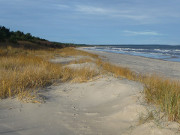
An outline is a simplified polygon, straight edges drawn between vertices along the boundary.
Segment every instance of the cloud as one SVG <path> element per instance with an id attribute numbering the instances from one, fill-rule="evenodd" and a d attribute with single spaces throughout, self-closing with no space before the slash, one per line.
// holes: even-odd
<path id="1" fill-rule="evenodd" d="M 168 5 L 160 6 L 148 3 L 152 5 L 152 7 L 146 5 L 146 3 L 137 4 L 133 5 L 130 3 L 126 3 L 125 5 L 121 4 L 113 5 L 112 7 L 112 4 L 106 5 L 96 6 L 84 4 L 78 5 L 74 5 L 74 7 L 72 7 L 72 9 L 80 14 L 82 14 L 82 18 L 84 14 L 85 16 L 83 17 L 91 16 L 101 16 L 105 18 L 116 19 L 121 21 L 126 22 L 130 20 L 134 21 L 133 23 L 136 24 L 153 24 L 162 23 L 173 22 L 173 20 L 179 20 L 179 15 L 180 17 L 179 11 L 178 13 L 176 9 L 173 9 L 167 6 Z M 131 23 L 132 23 L 132 22 L 128 22 Z"/>
<path id="2" fill-rule="evenodd" d="M 85 14 L 100 14 L 98 15 L 106 14 L 110 14 L 108 13 L 113 12 L 109 10 L 104 8 L 98 7 L 89 6 L 83 5 L 77 5 L 76 7 L 76 11 L 81 12 Z"/>
<path id="3" fill-rule="evenodd" d="M 41 16 L 38 14 L 42 14 L 44 16 L 51 14 L 49 17 L 56 17 L 63 17 L 70 20 L 78 20 L 82 19 L 84 22 L 86 19 L 96 21 L 104 21 L 104 23 L 108 23 L 112 22 L 117 24 L 130 25 L 162 24 L 166 24 L 174 22 L 179 22 L 180 19 L 179 8 L 173 7 L 168 6 L 170 5 L 165 5 L 159 2 L 159 5 L 153 3 L 149 1 L 144 2 L 143 0 L 133 0 L 135 1 L 127 0 L 120 0 L 118 3 L 117 0 L 112 0 L 111 2 L 106 0 L 102 2 L 96 1 L 95 0 L 89 1 L 77 0 L 76 2 L 72 1 L 68 1 L 62 0 L 58 1 L 54 0 L 50 1 L 51 0 L 41 0 L 37 1 L 33 0 L 30 1 L 26 0 L 0 0 L 1 1 L 0 7 L 3 8 L 2 12 L 6 11 L 6 13 L 0 13 L 0 15 L 9 13 L 10 15 L 14 15 L 18 11 L 25 14 L 28 12 L 29 16 L 31 16 L 31 12 L 37 12 L 31 17 L 37 16 Z M 16 12 L 11 13 L 12 9 Z M 159 0 L 162 1 L 164 0 Z"/>
<path id="4" fill-rule="evenodd" d="M 148 16 L 141 14 L 135 14 L 135 12 L 131 10 L 125 10 L 121 9 L 121 10 L 114 9 L 101 7 L 88 6 L 84 5 L 76 5 L 76 9 L 75 9 L 76 11 L 84 14 L 97 15 L 101 15 L 110 17 L 115 18 L 123 18 L 137 20 L 147 19 L 148 17 Z"/>
<path id="5" fill-rule="evenodd" d="M 122 31 L 125 33 L 132 36 L 141 35 L 145 35 L 143 36 L 149 35 L 156 36 L 163 35 L 159 33 L 154 31 L 134 31 L 124 30 L 126 31 Z"/>

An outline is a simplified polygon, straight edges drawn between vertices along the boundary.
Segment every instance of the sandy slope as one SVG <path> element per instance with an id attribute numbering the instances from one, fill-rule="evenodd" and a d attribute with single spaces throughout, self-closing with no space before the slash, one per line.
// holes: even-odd
<path id="1" fill-rule="evenodd" d="M 139 116 L 142 114 L 146 114 L 150 108 L 144 101 L 140 92 L 143 90 L 143 86 L 139 83 L 131 81 L 124 79 L 119 79 L 108 76 L 104 76 L 97 80 L 85 83 L 64 83 L 55 85 L 47 88 L 43 90 L 41 96 L 44 96 L 46 98 L 46 102 L 42 104 L 23 103 L 18 101 L 15 99 L 8 99 L 0 101 L 0 134 L 9 135 L 128 135 L 126 134 L 135 135 L 170 135 L 179 134 L 178 130 L 179 126 L 177 123 L 169 122 L 163 122 L 163 124 L 159 124 L 154 120 L 148 121 L 145 123 L 139 125 Z"/>

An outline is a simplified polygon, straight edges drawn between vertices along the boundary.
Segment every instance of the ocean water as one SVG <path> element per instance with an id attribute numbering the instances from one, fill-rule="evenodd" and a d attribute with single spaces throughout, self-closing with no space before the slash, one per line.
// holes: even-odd
<path id="1" fill-rule="evenodd" d="M 180 46 L 162 45 L 116 45 L 112 46 L 98 46 L 87 48 L 88 49 L 92 50 L 108 52 L 115 53 L 125 54 L 139 56 L 147 57 L 156 59 L 160 59 L 170 61 L 180 62 Z"/>

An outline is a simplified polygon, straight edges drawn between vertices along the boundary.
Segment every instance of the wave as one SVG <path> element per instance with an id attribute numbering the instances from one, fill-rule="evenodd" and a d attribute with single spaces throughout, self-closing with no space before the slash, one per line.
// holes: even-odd
<path id="1" fill-rule="evenodd" d="M 153 58 L 168 60 L 173 61 L 180 61 L 180 46 L 176 47 L 172 46 L 173 47 L 169 46 L 139 46 L 134 45 L 132 46 L 119 46 L 115 47 L 110 46 L 94 47 L 88 48 L 92 50 L 93 50 L 109 52 L 114 53 L 128 54 L 131 55 L 141 56 Z M 177 60 L 174 60 L 175 59 Z"/>

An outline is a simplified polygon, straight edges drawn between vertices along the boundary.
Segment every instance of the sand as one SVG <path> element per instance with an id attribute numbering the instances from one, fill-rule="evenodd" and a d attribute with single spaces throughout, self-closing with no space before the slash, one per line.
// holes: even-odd
<path id="1" fill-rule="evenodd" d="M 9 135 L 171 135 L 180 134 L 179 129 L 179 124 L 175 122 L 170 122 L 163 120 L 154 119 L 140 123 L 140 117 L 144 115 L 148 115 L 149 111 L 154 111 L 154 107 L 147 104 L 144 100 L 142 92 L 143 88 L 142 84 L 124 79 L 114 78 L 114 77 L 105 75 L 96 80 L 84 83 L 60 83 L 41 90 L 40 96 L 45 98 L 45 102 L 40 104 L 38 103 L 24 103 L 15 99 L 5 99 L 0 101 L 0 134 Z M 117 63 L 121 56 L 113 56 L 113 54 L 96 52 L 102 56 L 107 56 L 106 60 Z M 136 67 L 147 68 L 143 66 L 143 64 L 148 64 L 148 61 L 142 61 L 140 56 L 138 60 L 135 56 L 133 60 L 137 63 L 142 63 L 142 66 L 134 64 L 133 70 L 138 71 Z M 55 62 L 61 62 L 66 63 L 70 62 L 72 58 L 56 58 Z M 125 63 L 131 65 L 131 61 L 134 57 L 128 56 Z M 72 65 L 69 67 L 82 68 L 79 64 L 77 65 Z M 82 67 L 87 66 L 94 67 L 86 63 L 82 63 Z M 153 69 L 144 69 L 143 72 Z M 167 69 L 163 66 L 162 71 Z M 153 63 L 153 59 L 148 60 Z M 122 64 L 122 60 L 118 62 Z M 155 65 L 157 60 L 154 60 Z"/>
<path id="2" fill-rule="evenodd" d="M 103 60 L 104 60 L 117 65 L 130 68 L 132 70 L 138 73 L 142 73 L 144 74 L 148 73 L 155 74 L 153 73 L 158 74 L 162 76 L 169 77 L 175 79 L 180 79 L 180 62 L 174 62 L 162 60 L 155 59 L 143 57 L 141 56 L 135 56 L 123 54 L 119 54 L 104 52 L 100 51 L 88 50 L 87 49 L 82 47 L 83 48 L 78 48 L 81 50 L 87 51 L 91 53 L 97 54 L 101 56 Z"/>

